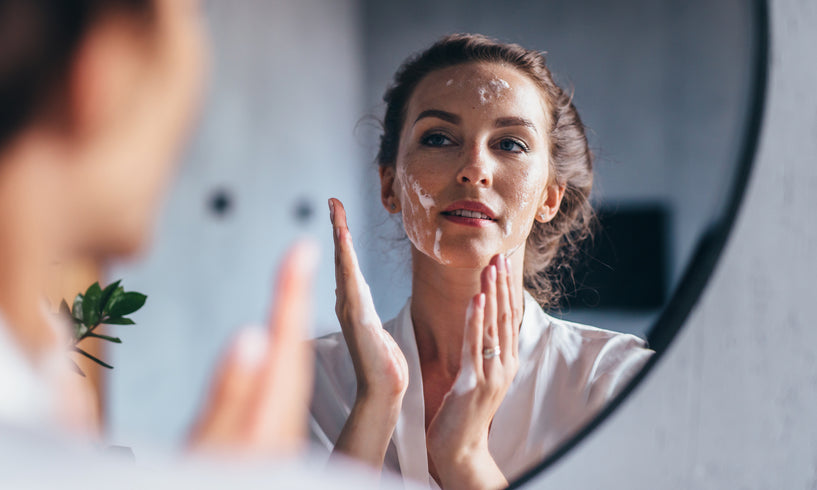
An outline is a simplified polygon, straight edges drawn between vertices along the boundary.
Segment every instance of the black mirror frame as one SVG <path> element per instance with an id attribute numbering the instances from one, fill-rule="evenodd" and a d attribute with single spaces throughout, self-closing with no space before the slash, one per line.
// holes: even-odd
<path id="1" fill-rule="evenodd" d="M 511 483 L 508 488 L 519 488 L 536 477 L 574 448 L 609 417 L 647 376 L 669 347 L 697 302 L 711 277 L 731 232 L 749 180 L 758 143 L 765 108 L 768 73 L 769 31 L 768 5 L 766 0 L 753 0 L 750 6 L 754 36 L 752 48 L 753 54 L 750 70 L 753 75 L 748 92 L 748 107 L 740 141 L 736 169 L 723 212 L 704 233 L 697 244 L 694 254 L 671 298 L 651 328 L 648 340 L 650 345 L 656 352 L 639 373 L 592 420 L 543 461 L 527 471 Z"/>

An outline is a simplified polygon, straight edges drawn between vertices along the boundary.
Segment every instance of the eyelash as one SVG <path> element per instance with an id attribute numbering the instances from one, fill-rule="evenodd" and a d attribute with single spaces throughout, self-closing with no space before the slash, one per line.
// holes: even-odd
<path id="1" fill-rule="evenodd" d="M 433 144 L 430 142 L 431 138 L 438 137 L 444 138 L 448 143 L 453 143 L 452 139 L 444 134 L 437 132 L 433 132 L 422 136 L 421 141 L 422 145 L 437 148 L 447 146 L 451 146 L 444 144 Z"/>
<path id="2" fill-rule="evenodd" d="M 424 135 L 421 139 L 421 143 L 425 146 L 437 148 L 448 146 L 453 143 L 452 139 L 443 133 L 434 132 Z M 506 137 L 500 140 L 496 145 L 497 147 L 504 142 L 509 141 L 516 145 L 521 149 L 520 151 L 502 150 L 512 153 L 527 153 L 531 150 L 527 145 L 518 139 Z M 444 138 L 449 144 L 431 144 L 430 139 L 437 137 Z"/>
<path id="3" fill-rule="evenodd" d="M 502 150 L 504 151 L 508 151 L 512 153 L 527 153 L 531 150 L 526 144 L 519 140 L 512 138 L 506 137 L 499 141 L 496 146 L 498 146 L 504 142 L 509 141 L 518 146 L 522 150 L 518 151 Z"/>

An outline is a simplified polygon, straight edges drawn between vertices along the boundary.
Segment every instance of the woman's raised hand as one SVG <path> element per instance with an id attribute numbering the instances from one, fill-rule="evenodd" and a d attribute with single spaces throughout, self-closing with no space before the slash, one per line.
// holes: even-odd
<path id="1" fill-rule="evenodd" d="M 312 281 L 317 263 L 317 249 L 309 242 L 294 245 L 283 261 L 278 275 L 275 299 L 267 329 L 251 328 L 243 330 L 229 350 L 215 375 L 208 402 L 191 432 L 189 443 L 192 450 L 221 453 L 241 457 L 279 456 L 298 451 L 305 443 L 309 400 L 311 393 L 313 364 L 311 350 L 305 338 L 311 310 Z"/>
<path id="2" fill-rule="evenodd" d="M 507 482 L 488 451 L 488 433 L 492 419 L 503 399 L 518 369 L 518 329 L 521 319 L 521 310 L 516 308 L 521 302 L 514 302 L 509 260 L 498 254 L 483 271 L 481 277 L 481 293 L 472 298 L 467 311 L 460 371 L 451 389 L 446 395 L 435 417 L 429 425 L 427 436 L 429 451 L 443 488 L 498 488 L 507 486 Z"/>
<path id="3" fill-rule="evenodd" d="M 405 357 L 389 333 L 385 331 L 375 310 L 370 290 L 361 273 L 346 219 L 345 209 L 338 199 L 330 199 L 329 204 L 335 248 L 336 296 L 336 313 L 353 362 L 357 381 L 357 394 L 355 403 L 335 446 L 335 450 L 363 461 L 379 469 L 382 465 L 386 450 L 397 420 L 408 383 L 408 367 Z"/>

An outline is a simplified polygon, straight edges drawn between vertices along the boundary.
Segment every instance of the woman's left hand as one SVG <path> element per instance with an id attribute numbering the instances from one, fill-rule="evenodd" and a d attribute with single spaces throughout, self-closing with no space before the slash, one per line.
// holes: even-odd
<path id="1" fill-rule="evenodd" d="M 521 306 L 516 308 L 509 273 L 509 260 L 498 254 L 483 271 L 481 277 L 481 293 L 471 299 L 466 317 L 460 371 L 451 389 L 446 395 L 437 414 L 430 424 L 427 433 L 429 451 L 443 488 L 499 488 L 507 486 L 507 481 L 488 452 L 488 434 L 493 417 L 504 398 L 518 369 L 518 327 L 521 320 Z"/>

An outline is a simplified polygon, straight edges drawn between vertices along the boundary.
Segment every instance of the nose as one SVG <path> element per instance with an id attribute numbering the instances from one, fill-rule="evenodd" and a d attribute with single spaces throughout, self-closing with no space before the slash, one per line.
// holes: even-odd
<path id="1" fill-rule="evenodd" d="M 465 160 L 458 172 L 457 177 L 458 182 L 464 184 L 471 184 L 479 186 L 490 186 L 492 183 L 492 163 L 488 155 L 486 155 L 482 149 L 476 146 L 465 153 Z"/>

